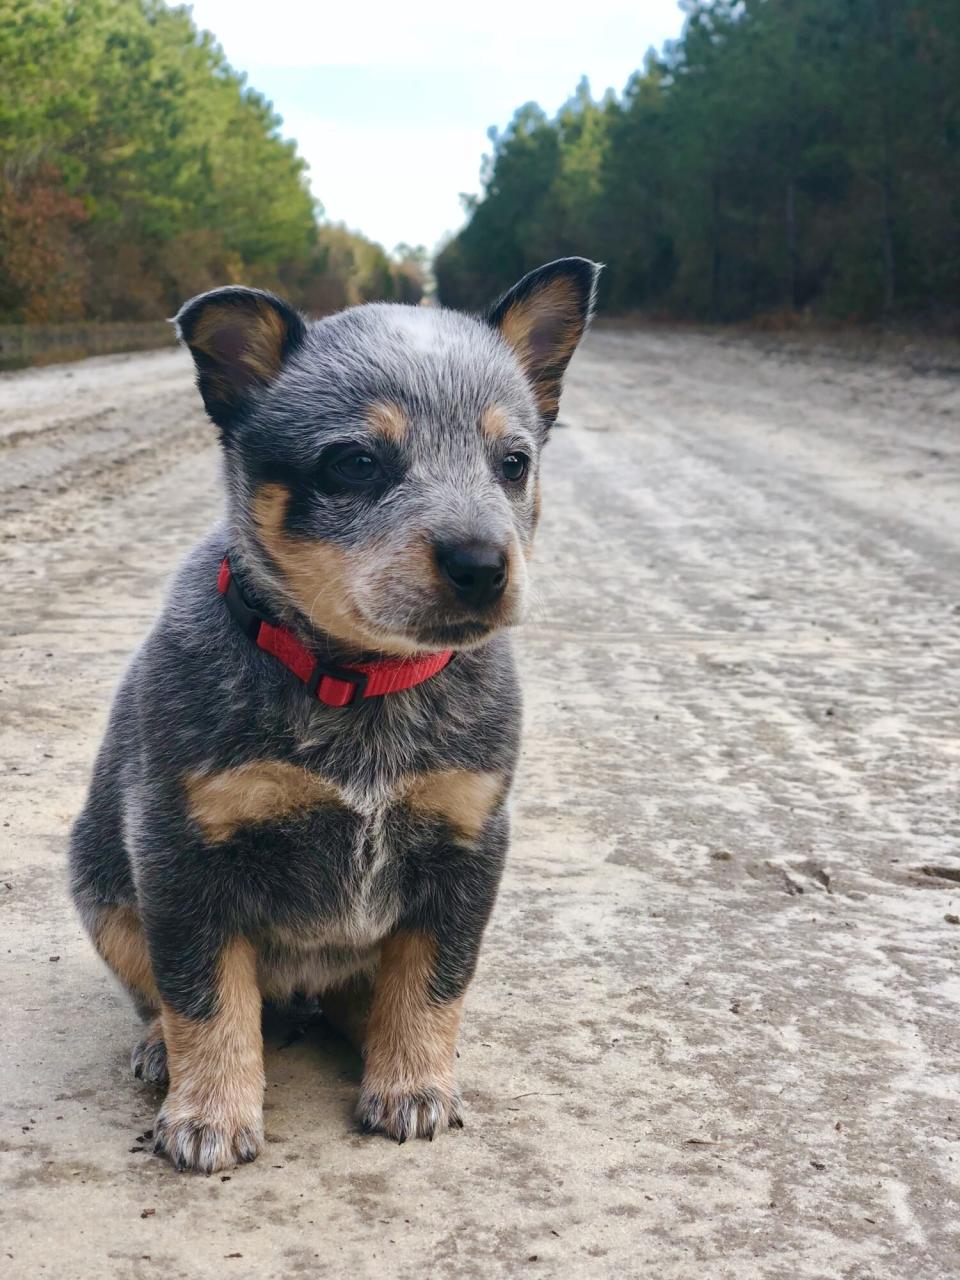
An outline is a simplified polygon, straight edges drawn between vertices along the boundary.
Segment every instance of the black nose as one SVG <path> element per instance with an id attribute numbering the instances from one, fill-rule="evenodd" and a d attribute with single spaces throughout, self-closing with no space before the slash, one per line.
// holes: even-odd
<path id="1" fill-rule="evenodd" d="M 494 603 L 503 593 L 508 577 L 506 556 L 497 547 L 482 543 L 468 543 L 464 544 L 438 546 L 436 550 L 437 561 L 442 574 L 453 586 L 458 599 L 475 608 L 485 607 Z"/>

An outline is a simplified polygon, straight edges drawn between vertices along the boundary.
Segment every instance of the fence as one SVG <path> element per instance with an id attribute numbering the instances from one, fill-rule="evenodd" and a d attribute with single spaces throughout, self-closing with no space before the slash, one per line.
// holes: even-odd
<path id="1" fill-rule="evenodd" d="M 173 346 L 175 340 L 172 326 L 165 321 L 131 323 L 75 323 L 40 325 L 0 325 L 0 369 L 12 369 L 32 365 L 74 360 L 93 355 L 142 350 Z"/>

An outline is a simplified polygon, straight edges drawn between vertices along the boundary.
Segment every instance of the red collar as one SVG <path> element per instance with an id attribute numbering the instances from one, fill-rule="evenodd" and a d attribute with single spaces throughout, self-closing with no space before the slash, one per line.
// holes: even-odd
<path id="1" fill-rule="evenodd" d="M 453 650 L 447 650 L 404 659 L 386 659 L 374 662 L 336 666 L 320 661 L 286 629 L 272 624 L 249 607 L 232 575 L 226 556 L 220 565 L 217 586 L 235 620 L 259 647 L 274 656 L 306 684 L 307 691 L 329 707 L 341 707 L 352 703 L 357 697 L 371 698 L 412 688 L 437 675 L 453 658 Z"/>

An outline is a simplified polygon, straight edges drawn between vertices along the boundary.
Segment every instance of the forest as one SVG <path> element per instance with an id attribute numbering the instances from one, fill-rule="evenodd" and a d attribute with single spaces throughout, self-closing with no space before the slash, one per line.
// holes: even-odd
<path id="1" fill-rule="evenodd" d="M 492 132 L 478 197 L 465 198 L 467 221 L 434 261 L 438 299 L 446 305 L 476 308 L 541 261 L 577 252 L 606 262 L 599 302 L 609 312 L 721 321 L 807 317 L 858 323 L 909 317 L 956 329 L 960 312 L 960 2 L 956 0 L 686 0 L 684 34 L 648 56 L 622 92 L 594 100 L 586 80 L 553 118 L 534 102 L 520 106 L 506 130 Z M 194 25 L 188 9 L 153 0 L 0 0 L 0 324 L 144 321 L 169 316 L 186 296 L 216 284 L 242 281 L 276 289 L 317 314 L 372 298 L 416 302 L 423 295 L 427 265 L 421 249 L 393 253 L 325 219 L 293 141 L 285 140 L 274 108 L 231 67 L 214 38 Z"/>
<path id="2" fill-rule="evenodd" d="M 594 100 L 585 81 L 552 120 L 533 102 L 520 107 L 506 131 L 491 132 L 492 152 L 485 163 L 481 197 L 467 201 L 468 223 L 437 255 L 435 270 L 440 301 L 453 306 L 478 306 L 533 266 L 561 255 L 582 254 L 606 262 L 600 305 L 611 312 L 641 311 L 668 317 L 728 321 L 762 318 L 791 324 L 797 316 L 858 323 L 910 317 L 955 330 L 960 309 L 960 2 L 950 0 L 688 0 L 683 38 L 649 54 L 622 94 Z"/>
<path id="3" fill-rule="evenodd" d="M 0 322 L 34 324 L 75 321 L 148 321 L 172 315 L 184 298 L 214 285 L 241 281 L 279 290 L 317 314 L 376 297 L 416 302 L 422 294 L 423 262 L 415 250 L 390 258 L 381 247 L 324 220 L 294 143 L 281 138 L 279 117 L 228 63 L 211 35 L 197 30 L 186 7 L 172 8 L 157 0 L 0 0 Z"/>

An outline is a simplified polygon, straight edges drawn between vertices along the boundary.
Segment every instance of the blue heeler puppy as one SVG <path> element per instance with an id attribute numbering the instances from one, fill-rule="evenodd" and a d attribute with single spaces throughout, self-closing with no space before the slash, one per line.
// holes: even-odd
<path id="1" fill-rule="evenodd" d="M 590 316 L 598 267 L 571 257 L 526 275 L 483 319 L 437 309 L 368 304 L 313 323 L 267 292 L 229 286 L 197 297 L 181 308 L 176 324 L 196 364 L 200 394 L 223 442 L 228 513 L 176 574 L 164 610 L 122 681 L 71 848 L 73 895 L 96 949 L 131 993 L 148 1026 L 132 1057 L 135 1075 L 170 1086 L 155 1126 L 157 1145 L 180 1168 L 212 1172 L 255 1157 L 263 1145 L 261 1003 L 317 996 L 325 1015 L 359 1044 L 365 1057 L 358 1122 L 401 1141 L 463 1123 L 453 1071 L 461 1008 L 501 876 L 508 839 L 507 799 L 518 752 L 520 698 L 507 630 L 521 619 L 530 551 L 539 510 L 539 455 L 557 411 L 562 376 Z"/>

